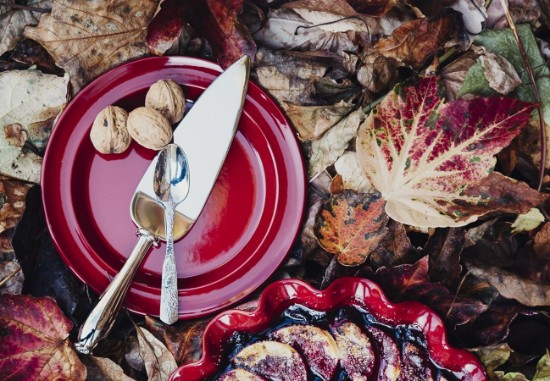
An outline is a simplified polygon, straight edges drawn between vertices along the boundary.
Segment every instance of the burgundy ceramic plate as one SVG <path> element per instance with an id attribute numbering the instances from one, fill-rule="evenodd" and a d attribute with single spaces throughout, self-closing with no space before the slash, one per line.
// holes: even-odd
<path id="1" fill-rule="evenodd" d="M 395 304 L 388 301 L 379 286 L 372 282 L 362 278 L 349 277 L 336 280 L 324 291 L 316 290 L 302 281 L 294 280 L 284 280 L 273 283 L 264 290 L 254 311 L 248 312 L 237 310 L 231 310 L 220 313 L 208 325 L 203 336 L 203 350 L 201 360 L 179 367 L 171 377 L 169 381 L 206 381 L 221 371 L 223 357 L 227 355 L 224 350 L 231 336 L 238 332 L 258 333 L 272 326 L 286 309 L 294 305 L 301 305 L 314 310 L 326 312 L 348 306 L 354 306 L 364 309 L 374 316 L 380 323 L 392 326 L 413 324 L 419 327 L 426 339 L 428 351 L 435 364 L 452 372 L 455 377 L 463 381 L 483 381 L 487 379 L 483 367 L 474 355 L 466 351 L 452 347 L 447 343 L 445 327 L 441 319 L 429 308 L 417 302 L 406 302 Z"/>
<path id="2" fill-rule="evenodd" d="M 193 318 L 214 312 L 243 298 L 264 282 L 284 259 L 296 236 L 302 216 L 305 191 L 305 180 L 301 153 L 289 124 L 275 103 L 254 84 L 250 83 L 238 131 L 218 179 L 201 215 L 190 232 L 175 245 L 178 268 L 180 318 Z M 130 219 L 130 201 L 137 184 L 156 153 L 132 143 L 128 151 L 121 155 L 102 155 L 95 151 L 89 138 L 89 131 L 96 114 L 107 105 L 116 104 L 128 110 L 143 105 L 147 88 L 159 79 L 172 79 L 181 84 L 188 99 L 195 100 L 222 70 L 216 64 L 197 59 L 184 57 L 155 57 L 135 61 L 116 68 L 97 79 L 78 94 L 61 115 L 51 136 L 44 159 L 42 175 L 43 199 L 48 226 L 62 258 L 77 276 L 100 294 L 120 268 L 136 243 L 136 227 Z M 127 296 L 126 306 L 138 313 L 158 315 L 160 299 L 161 272 L 165 249 L 164 244 L 150 252 L 144 261 Z M 208 141 L 203 148 L 208 151 Z"/>

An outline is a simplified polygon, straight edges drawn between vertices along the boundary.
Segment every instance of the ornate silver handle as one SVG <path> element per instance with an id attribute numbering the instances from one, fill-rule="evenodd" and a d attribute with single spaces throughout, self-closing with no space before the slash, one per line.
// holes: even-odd
<path id="1" fill-rule="evenodd" d="M 153 244 L 157 245 L 157 238 L 145 229 L 138 229 L 139 240 L 122 268 L 101 296 L 98 302 L 80 329 L 77 342 L 75 344 L 76 349 L 80 352 L 88 355 L 96 345 L 100 341 L 107 336 L 115 321 L 126 294 L 137 270 L 143 259 Z"/>
<path id="2" fill-rule="evenodd" d="M 173 237 L 174 223 L 174 209 L 175 205 L 171 204 L 165 205 L 165 213 L 164 213 L 166 232 L 166 253 L 163 265 L 160 312 L 160 320 L 167 324 L 172 324 L 177 321 L 179 316 L 178 305 L 178 299 L 177 270 L 174 252 L 174 241 Z"/>

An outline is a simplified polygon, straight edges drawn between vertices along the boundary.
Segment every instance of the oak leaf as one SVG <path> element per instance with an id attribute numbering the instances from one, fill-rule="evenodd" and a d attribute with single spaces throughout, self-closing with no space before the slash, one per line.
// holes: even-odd
<path id="1" fill-rule="evenodd" d="M 26 147 L 28 143 L 39 151 L 43 150 L 49 137 L 54 119 L 65 105 L 67 97 L 68 78 L 45 74 L 35 70 L 7 71 L 0 74 L 0 93 L 4 99 L 0 104 L 0 173 L 23 180 L 38 183 L 40 179 L 40 173 L 42 159 L 34 152 Z"/>
<path id="2" fill-rule="evenodd" d="M 350 191 L 345 191 L 339 194 L 332 195 L 329 201 L 323 204 L 317 216 L 315 226 L 315 232 L 321 246 L 327 251 L 336 255 L 340 263 L 347 266 L 354 266 L 362 264 L 376 247 L 387 232 L 386 226 L 388 219 L 383 210 L 384 202 L 376 192 L 360 194 Z"/>
<path id="3" fill-rule="evenodd" d="M 57 65 L 69 73 L 75 93 L 93 79 L 104 72 L 126 61 L 143 56 L 147 53 L 145 41 L 147 26 L 157 8 L 158 0 L 144 0 L 124 1 L 106 0 L 80 1 L 61 0 L 53 2 L 51 14 L 46 14 L 42 16 L 37 27 L 27 27 L 23 35 L 40 43 L 52 56 L 55 60 Z"/>
<path id="4" fill-rule="evenodd" d="M 53 299 L 49 298 L 37 298 L 29 296 L 1 295 L 0 300 L 0 331 L 2 335 L 0 342 L 0 374 L 5 376 L 10 375 L 10 379 L 41 380 L 85 380 L 87 372 L 73 348 L 68 338 L 72 323 L 61 311 Z"/>
<path id="5" fill-rule="evenodd" d="M 493 170 L 496 160 L 493 156 L 506 146 L 519 134 L 535 105 L 510 98 L 500 97 L 459 100 L 445 104 L 442 90 L 435 77 L 425 77 L 413 82 L 397 85 L 367 118 L 360 128 L 357 143 L 357 154 L 364 173 L 386 201 L 386 212 L 391 218 L 406 224 L 422 227 L 464 226 L 490 210 L 477 210 L 465 216 L 465 205 L 481 206 L 491 202 L 489 194 L 467 194 L 469 186 L 484 179 Z"/>

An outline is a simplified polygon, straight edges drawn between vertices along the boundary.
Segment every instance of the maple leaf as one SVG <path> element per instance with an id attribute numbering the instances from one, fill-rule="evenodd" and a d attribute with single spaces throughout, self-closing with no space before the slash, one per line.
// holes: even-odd
<path id="1" fill-rule="evenodd" d="M 61 311 L 53 299 L 49 298 L 37 298 L 29 296 L 2 295 L 0 299 L 0 331 L 2 335 L 0 342 L 0 373 L 5 377 L 9 375 L 10 379 L 33 380 L 58 379 L 73 380 L 86 380 L 86 369 L 73 349 L 68 338 L 72 323 Z"/>
<path id="2" fill-rule="evenodd" d="M 383 210 L 384 202 L 376 192 L 360 194 L 350 191 L 345 191 L 339 194 L 332 195 L 329 201 L 322 206 L 316 218 L 315 233 L 323 249 L 338 256 L 338 261 L 342 264 L 348 266 L 355 266 L 363 263 L 385 235 L 387 231 L 386 226 L 388 219 Z"/>
<path id="3" fill-rule="evenodd" d="M 467 205 L 483 205 L 491 202 L 489 194 L 467 194 L 469 186 L 483 179 L 493 170 L 496 160 L 493 156 L 510 143 L 521 131 L 535 105 L 507 97 L 477 98 L 469 100 L 457 100 L 445 105 L 436 77 L 425 77 L 413 82 L 397 85 L 368 117 L 358 130 L 357 151 L 359 161 L 364 173 L 386 201 L 386 212 L 391 218 L 406 224 L 424 227 L 462 226 L 474 221 L 489 210 L 477 210 L 465 217 L 461 211 Z"/>
<path id="4" fill-rule="evenodd" d="M 158 1 L 150 0 L 119 1 L 113 0 L 102 1 L 96 0 L 92 1 L 76 0 L 78 1 L 58 0 L 53 3 L 51 13 L 42 16 L 37 27 L 27 27 L 23 35 L 40 43 L 52 56 L 55 60 L 57 65 L 69 73 L 75 92 L 79 91 L 83 86 L 96 77 L 111 68 L 131 59 L 141 57 L 147 53 L 145 41 L 147 26 L 157 9 Z"/>

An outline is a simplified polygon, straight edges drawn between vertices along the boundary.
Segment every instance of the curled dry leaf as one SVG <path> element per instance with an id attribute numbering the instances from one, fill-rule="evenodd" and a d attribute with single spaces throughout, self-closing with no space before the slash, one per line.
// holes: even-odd
<path id="1" fill-rule="evenodd" d="M 138 327 L 138 336 L 140 352 L 145 362 L 145 366 L 149 381 L 163 381 L 167 380 L 173 371 L 176 370 L 177 366 L 174 356 L 170 353 L 166 347 L 147 330 L 141 327 Z"/>
<path id="2" fill-rule="evenodd" d="M 488 82 L 490 87 L 496 91 L 497 93 L 506 95 L 522 84 L 521 79 L 510 62 L 503 57 L 495 53 L 484 50 L 484 54 L 480 55 L 479 60 L 484 72 L 485 77 Z"/>
<path id="3" fill-rule="evenodd" d="M 32 380 L 46 380 L 53 379 L 78 381 L 86 379 L 86 367 L 81 363 L 68 338 L 72 325 L 71 321 L 65 317 L 52 298 L 37 298 L 29 296 L 1 295 L 0 300 L 0 329 L 2 336 L 0 343 L 0 375 L 10 375 L 11 379 Z"/>
<path id="4" fill-rule="evenodd" d="M 52 12 L 42 16 L 37 27 L 27 27 L 23 35 L 40 43 L 52 56 L 55 60 L 57 65 L 69 73 L 75 93 L 93 79 L 111 68 L 131 59 L 143 56 L 147 53 L 145 41 L 148 24 L 157 9 L 158 1 L 154 0 L 98 1 L 82 1 L 59 0 L 52 3 Z"/>
<path id="5" fill-rule="evenodd" d="M 29 25 L 35 25 L 38 23 L 39 15 L 38 13 L 22 9 L 12 9 L 5 12 L 0 12 L 0 56 L 6 52 L 14 48 L 19 40 L 22 38 L 24 28 Z"/>
<path id="6" fill-rule="evenodd" d="M 491 210 L 476 210 L 464 217 L 466 205 L 482 206 L 490 201 L 490 195 L 479 194 L 467 195 L 469 184 L 482 180 L 491 172 L 496 162 L 494 155 L 510 143 L 513 138 L 519 134 L 535 105 L 510 98 L 497 97 L 460 100 L 445 104 L 442 92 L 435 77 L 424 77 L 415 82 L 410 82 L 396 86 L 367 118 L 360 128 L 357 143 L 358 158 L 364 173 L 386 201 L 386 212 L 391 218 L 406 224 L 422 227 L 441 227 L 466 225 Z"/>
<path id="7" fill-rule="evenodd" d="M 318 138 L 326 131 L 332 127 L 348 114 L 353 108 L 353 104 L 343 101 L 330 106 L 301 106 L 286 102 L 280 102 L 287 116 L 291 121 L 299 136 L 302 141 L 313 140 Z"/>
<path id="8" fill-rule="evenodd" d="M 364 118 L 364 113 L 361 109 L 357 109 L 346 116 L 330 129 L 319 139 L 312 142 L 308 171 L 309 178 L 314 178 L 331 165 L 344 153 L 351 140 L 357 136 L 357 131 Z"/>
<path id="9" fill-rule="evenodd" d="M 109 358 L 90 356 L 90 358 L 100 371 L 102 376 L 108 381 L 134 381 L 134 379 L 126 375 L 121 367 L 110 359 Z"/>
<path id="10" fill-rule="evenodd" d="M 447 101 L 451 101 L 456 99 L 470 68 L 476 63 L 478 56 L 473 50 L 468 50 L 467 52 L 443 68 L 440 72 L 441 81 L 445 87 Z"/>
<path id="11" fill-rule="evenodd" d="M 368 178 L 364 175 L 358 161 L 356 151 L 346 151 L 335 163 L 335 171 L 341 176 L 343 188 L 352 190 L 359 193 L 366 192 L 373 189 L 373 188 Z"/>
<path id="12" fill-rule="evenodd" d="M 350 191 L 345 191 L 336 195 L 332 195 L 329 201 L 322 205 L 315 223 L 315 232 L 321 246 L 327 251 L 337 256 L 340 263 L 346 266 L 354 266 L 362 264 L 376 247 L 387 232 L 386 226 L 388 219 L 383 210 L 384 202 L 377 192 L 361 194 Z"/>
<path id="13" fill-rule="evenodd" d="M 0 173 L 23 180 L 38 183 L 40 179 L 41 158 L 23 145 L 27 142 L 40 150 L 44 149 L 50 134 L 53 120 L 65 105 L 67 98 L 68 77 L 59 77 L 42 73 L 38 71 L 13 71 L 0 73 L 0 93 L 4 99 L 0 104 Z"/>
<path id="14" fill-rule="evenodd" d="M 0 233 L 11 228 L 15 227 L 22 216 L 25 209 L 25 197 L 30 185 L 18 180 L 8 178 L 0 175 Z"/>

